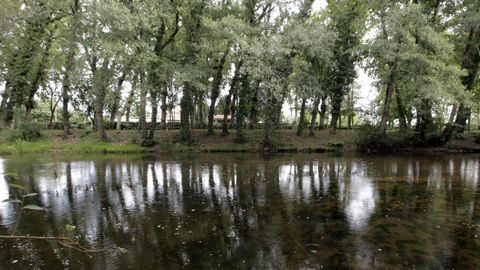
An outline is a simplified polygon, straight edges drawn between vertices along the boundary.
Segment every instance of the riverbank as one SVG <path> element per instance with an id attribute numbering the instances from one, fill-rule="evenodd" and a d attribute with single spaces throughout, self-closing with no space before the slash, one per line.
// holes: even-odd
<path id="1" fill-rule="evenodd" d="M 205 130 L 195 130 L 195 141 L 190 147 L 179 142 L 179 131 L 157 131 L 155 139 L 157 143 L 154 147 L 143 147 L 138 145 L 139 137 L 138 130 L 112 130 L 107 132 L 110 141 L 106 143 L 98 140 L 97 135 L 89 130 L 73 130 L 72 135 L 67 138 L 63 138 L 61 130 L 44 130 L 42 139 L 35 141 L 8 141 L 2 132 L 0 132 L 0 154 L 43 153 L 171 153 L 233 152 L 247 152 L 256 153 L 265 151 L 262 146 L 263 130 L 250 130 L 246 132 L 247 144 L 234 144 L 234 131 L 229 135 L 224 137 L 218 134 L 208 137 Z M 317 131 L 315 136 L 297 136 L 293 130 L 280 130 L 275 133 L 273 141 L 277 148 L 276 152 L 355 152 L 358 136 L 358 131 L 350 130 L 339 130 L 334 136 L 328 131 Z M 440 147 L 434 147 L 416 149 L 412 148 L 404 149 L 402 152 L 480 152 L 480 145 L 475 143 L 474 136 L 465 135 L 461 138 L 453 140 L 447 144 Z"/>
<path id="2" fill-rule="evenodd" d="M 193 144 L 189 146 L 182 144 L 179 140 L 179 134 L 178 130 L 164 131 L 157 131 L 155 139 L 157 143 L 154 147 L 143 147 L 138 145 L 139 137 L 138 130 L 124 130 L 120 131 L 114 130 L 107 131 L 109 142 L 101 142 L 97 139 L 97 135 L 89 130 L 73 130 L 72 135 L 67 138 L 63 138 L 61 130 L 43 130 L 41 139 L 36 141 L 8 141 L 2 132 L 0 132 L 0 154 L 37 153 L 49 152 L 62 153 L 155 153 L 178 152 L 262 152 L 263 130 L 250 130 L 246 132 L 247 144 L 234 144 L 234 130 L 227 136 L 221 136 L 219 131 L 214 136 L 206 136 L 206 130 L 196 130 Z M 280 130 L 272 137 L 278 152 L 323 152 L 340 150 L 350 152 L 355 150 L 355 142 L 358 133 L 354 131 L 340 131 L 335 136 L 326 131 L 317 131 L 314 137 L 306 135 L 298 137 L 293 130 Z"/>

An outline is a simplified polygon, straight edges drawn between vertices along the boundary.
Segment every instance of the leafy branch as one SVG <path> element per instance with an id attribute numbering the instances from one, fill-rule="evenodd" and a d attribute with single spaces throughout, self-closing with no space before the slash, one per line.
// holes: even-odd
<path id="1" fill-rule="evenodd" d="M 90 249 L 81 245 L 78 240 L 74 240 L 73 238 L 64 236 L 31 236 L 17 235 L 17 230 L 24 210 L 39 211 L 45 211 L 41 206 L 34 204 L 25 204 L 27 199 L 38 195 L 38 193 L 28 193 L 25 187 L 21 185 L 12 183 L 8 185 L 15 190 L 21 194 L 21 200 L 15 195 L 3 201 L 9 203 L 20 204 L 20 210 L 16 219 L 14 226 L 10 235 L 0 235 L 0 239 L 28 240 L 33 240 L 54 241 L 66 247 L 74 249 L 84 253 L 92 253 L 104 251 L 102 250 Z M 71 232 L 75 230 L 76 226 L 68 224 L 64 227 L 67 232 Z"/>

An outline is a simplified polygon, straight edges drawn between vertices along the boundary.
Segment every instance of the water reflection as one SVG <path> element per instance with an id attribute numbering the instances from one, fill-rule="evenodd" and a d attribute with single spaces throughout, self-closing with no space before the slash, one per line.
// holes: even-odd
<path id="1" fill-rule="evenodd" d="M 196 156 L 169 158 L 115 156 L 74 158 L 37 156 L 9 157 L 0 160 L 0 201 L 7 198 L 14 192 L 8 188 L 8 182 L 17 181 L 40 195 L 34 201 L 47 209 L 45 213 L 25 213 L 18 233 L 37 235 L 62 235 L 66 224 L 76 224 L 78 233 L 93 247 L 106 250 L 91 257 L 47 242 L 22 242 L 0 241 L 0 258 L 5 269 L 127 269 L 136 268 L 161 269 L 392 269 L 400 268 L 471 269 L 480 268 L 479 230 L 480 224 L 479 160 L 477 156 L 425 157 L 345 157 L 304 155 L 282 156 L 266 159 L 249 155 L 202 155 Z M 17 208 L 7 203 L 0 203 L 0 232 L 6 234 L 12 229 Z"/>

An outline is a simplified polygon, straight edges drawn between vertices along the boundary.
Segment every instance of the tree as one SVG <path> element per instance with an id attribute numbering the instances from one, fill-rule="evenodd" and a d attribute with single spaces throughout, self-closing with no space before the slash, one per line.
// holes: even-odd
<path id="1" fill-rule="evenodd" d="M 449 63 L 449 58 L 452 51 L 452 47 L 443 35 L 435 31 L 427 17 L 422 11 L 420 6 L 413 4 L 406 7 L 393 5 L 385 17 L 386 10 L 382 10 L 380 14 L 380 26 L 382 30 L 371 44 L 370 51 L 372 58 L 372 70 L 380 79 L 380 87 L 386 86 L 385 99 L 383 103 L 383 111 L 377 136 L 385 136 L 387 123 L 390 119 L 390 113 L 394 92 L 398 93 L 396 98 L 409 96 L 410 105 L 417 108 L 417 112 L 421 112 L 426 100 L 430 100 L 438 102 L 444 102 L 440 99 L 451 98 L 453 94 L 462 91 L 458 78 L 460 73 L 457 67 Z M 402 110 L 403 106 L 397 102 L 397 106 Z"/>
<path id="2" fill-rule="evenodd" d="M 366 3 L 363 1 L 354 1 L 343 0 L 339 1 L 328 1 L 328 7 L 331 21 L 329 26 L 337 33 L 338 37 L 333 48 L 333 62 L 329 67 L 328 73 L 329 81 L 329 87 L 328 91 L 331 102 L 331 132 L 335 134 L 341 111 L 341 107 L 345 94 L 349 91 L 349 87 L 353 82 L 356 77 L 356 65 L 360 59 L 359 50 L 359 44 L 364 32 L 365 19 L 366 15 Z"/>

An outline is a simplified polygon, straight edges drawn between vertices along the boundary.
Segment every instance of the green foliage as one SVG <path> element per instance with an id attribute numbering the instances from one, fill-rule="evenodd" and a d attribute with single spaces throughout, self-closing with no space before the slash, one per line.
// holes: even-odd
<path id="1" fill-rule="evenodd" d="M 65 226 L 65 230 L 68 232 L 73 232 L 76 228 L 76 226 L 70 224 L 66 224 Z"/>
<path id="2" fill-rule="evenodd" d="M 29 204 L 30 205 L 26 205 L 22 208 L 25 209 L 37 211 L 41 211 L 45 210 L 41 207 L 37 205 Z"/>
<path id="3" fill-rule="evenodd" d="M 29 123 L 23 122 L 13 129 L 9 130 L 6 131 L 6 139 L 11 142 L 19 140 L 28 141 L 34 141 L 38 140 L 43 137 L 42 136 L 41 131 L 40 133 L 41 127 L 37 124 L 33 123 Z"/>
<path id="4" fill-rule="evenodd" d="M 327 146 L 327 150 L 332 151 L 340 151 L 344 149 L 345 145 L 345 143 L 343 141 L 335 139 L 332 139 L 328 141 Z"/>
<path id="5" fill-rule="evenodd" d="M 445 1 L 328 0 L 324 10 L 313 10 L 315 1 L 259 0 L 230 1 L 196 0 L 188 1 L 124 0 L 92 1 L 54 0 L 9 1 L 0 0 L 0 85 L 4 86 L 0 108 L 0 127 L 9 127 L 20 118 L 29 122 L 58 122 L 61 101 L 69 102 L 70 111 L 61 116 L 86 126 L 95 122 L 102 139 L 107 139 L 102 127 L 115 126 L 111 122 L 129 113 L 130 119 L 140 119 L 141 133 L 137 142 L 145 145 L 154 143 L 154 123 L 147 125 L 147 114 L 155 108 L 174 110 L 181 105 L 182 139 L 191 144 L 193 140 L 192 131 L 202 118 L 199 107 L 221 100 L 215 111 L 219 114 L 236 112 L 237 142 L 245 142 L 244 128 L 263 123 L 266 143 L 280 124 L 286 101 L 294 108 L 305 99 L 303 115 L 317 115 L 318 100 L 325 100 L 333 129 L 342 115 L 350 117 L 364 115 L 376 121 L 379 109 L 389 113 L 387 120 L 407 119 L 412 123 L 423 123 L 418 135 L 425 141 L 446 123 L 449 105 L 462 103 L 468 110 L 478 104 L 478 51 L 475 47 L 480 36 L 479 0 Z M 361 62 L 376 80 L 379 101 L 371 108 L 360 111 L 355 108 L 359 97 L 351 94 Z M 11 141 L 39 139 L 34 131 L 17 127 L 9 136 Z M 390 96 L 398 99 L 391 104 L 381 103 Z M 101 115 L 109 112 L 111 121 L 105 122 Z M 385 94 L 388 84 L 391 96 Z M 221 97 L 231 88 L 229 95 Z M 144 129 L 151 129 L 147 136 Z"/>
<path id="6" fill-rule="evenodd" d="M 383 136 L 377 136 L 377 127 L 368 122 L 363 124 L 359 128 L 359 137 L 356 142 L 356 150 L 363 153 L 376 152 L 392 151 L 393 146 L 393 142 L 387 137 Z"/>
<path id="7" fill-rule="evenodd" d="M 9 183 L 9 186 L 15 190 L 16 190 L 21 194 L 22 200 L 20 200 L 16 197 L 13 197 L 5 200 L 2 202 L 17 203 L 21 204 L 22 211 L 23 209 L 37 211 L 41 211 L 45 210 L 41 207 L 35 204 L 30 204 L 24 205 L 26 199 L 32 197 L 34 197 L 38 195 L 38 193 L 27 193 L 26 188 L 25 186 L 13 183 Z"/>

